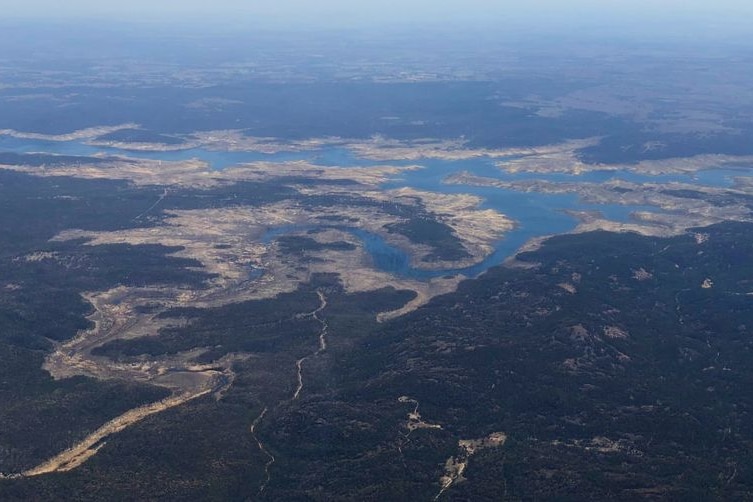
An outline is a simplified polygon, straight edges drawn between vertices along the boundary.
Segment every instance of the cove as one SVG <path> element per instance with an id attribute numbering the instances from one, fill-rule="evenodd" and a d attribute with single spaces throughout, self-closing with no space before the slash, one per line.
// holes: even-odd
<path id="1" fill-rule="evenodd" d="M 731 186 L 735 177 L 751 175 L 750 168 L 743 166 L 728 168 L 710 168 L 694 173 L 650 176 L 627 171 L 597 170 L 577 175 L 565 174 L 507 173 L 495 164 L 502 159 L 483 157 L 461 160 L 422 159 L 418 161 L 379 162 L 358 158 L 347 148 L 331 147 L 301 152 L 289 151 L 273 153 L 216 151 L 199 148 L 158 152 L 137 151 L 87 145 L 79 141 L 47 141 L 23 139 L 0 135 L 0 151 L 19 153 L 41 153 L 88 157 L 93 156 L 117 156 L 169 161 L 201 160 L 218 170 L 244 163 L 262 161 L 274 162 L 305 161 L 328 167 L 346 166 L 367 168 L 376 165 L 421 165 L 421 169 L 407 171 L 381 185 L 383 189 L 409 188 L 447 194 L 474 194 L 483 200 L 481 207 L 499 211 L 515 221 L 516 227 L 495 244 L 493 253 L 474 266 L 459 269 L 427 270 L 410 266 L 410 258 L 405 252 L 390 245 L 381 236 L 356 228 L 338 227 L 358 237 L 378 269 L 402 277 L 422 279 L 458 274 L 473 277 L 502 262 L 532 238 L 572 231 L 578 223 L 567 211 L 597 211 L 612 221 L 627 222 L 635 211 L 656 211 L 655 207 L 618 204 L 585 204 L 574 194 L 552 194 L 536 192 L 525 192 L 486 186 L 454 185 L 443 182 L 448 176 L 461 172 L 508 182 L 538 180 L 556 183 L 602 183 L 612 180 L 622 180 L 634 183 L 681 183 L 725 188 Z M 267 243 L 276 237 L 300 228 L 280 227 L 268 231 L 264 238 Z"/>

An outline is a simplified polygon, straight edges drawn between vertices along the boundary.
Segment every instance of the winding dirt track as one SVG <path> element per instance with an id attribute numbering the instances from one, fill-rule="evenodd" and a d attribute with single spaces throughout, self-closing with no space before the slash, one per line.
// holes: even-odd
<path id="1" fill-rule="evenodd" d="M 326 351 L 327 345 L 328 323 L 318 315 L 327 307 L 327 298 L 321 290 L 316 290 L 320 300 L 320 306 L 312 312 L 299 315 L 304 318 L 310 317 L 316 320 L 320 323 L 321 327 L 319 334 L 319 345 L 316 351 L 296 361 L 297 377 L 298 384 L 291 398 L 280 403 L 291 402 L 298 399 L 304 387 L 303 368 L 303 364 L 307 359 L 317 356 Z M 271 474 L 270 469 L 276 460 L 274 456 L 266 447 L 256 434 L 256 428 L 266 415 L 269 408 L 265 407 L 261 414 L 255 419 L 250 428 L 251 435 L 257 443 L 259 449 L 264 455 L 268 457 L 268 461 L 265 465 L 265 481 L 259 486 L 259 493 L 262 494 L 271 480 Z"/>
<path id="2" fill-rule="evenodd" d="M 265 465 L 265 481 L 263 481 L 259 488 L 259 494 L 263 493 L 271 479 L 270 468 L 275 461 L 276 460 L 273 454 L 269 452 L 263 443 L 258 437 L 256 433 L 256 428 L 260 422 L 261 422 L 268 411 L 268 407 L 265 407 L 259 416 L 255 419 L 250 428 L 251 435 L 257 443 L 259 450 L 269 459 Z"/>
<path id="3" fill-rule="evenodd" d="M 172 396 L 160 401 L 132 409 L 108 422 L 77 444 L 43 463 L 22 473 L 22 477 L 31 477 L 56 472 L 65 472 L 77 468 L 98 452 L 105 444 L 104 439 L 111 435 L 119 432 L 149 416 L 180 405 L 213 391 L 209 389 L 198 393 L 188 393 Z"/>
<path id="4" fill-rule="evenodd" d="M 323 311 L 327 305 L 327 300 L 325 295 L 319 290 L 317 291 L 320 301 L 320 306 L 315 310 L 303 316 L 306 317 L 312 317 L 322 325 L 319 336 L 319 347 L 315 352 L 296 361 L 297 375 L 298 385 L 292 397 L 292 400 L 297 400 L 304 387 L 303 374 L 303 365 L 305 361 L 311 357 L 314 357 L 326 351 L 327 347 L 327 341 L 326 337 L 328 333 L 328 323 L 319 317 L 319 313 Z"/>
<path id="5" fill-rule="evenodd" d="M 12 474 L 0 474 L 0 478 L 32 477 L 57 472 L 65 472 L 75 469 L 92 457 L 106 444 L 106 438 L 121 431 L 150 416 L 178 406 L 205 395 L 217 392 L 227 385 L 224 373 L 213 369 L 206 369 L 202 371 L 194 371 L 195 375 L 205 376 L 205 383 L 197 388 L 175 393 L 171 396 L 160 401 L 144 405 L 130 410 L 106 423 L 73 446 L 37 466 L 20 473 Z M 102 332 L 107 333 L 118 332 L 128 328 L 111 320 L 98 319 L 97 327 L 83 334 L 70 344 L 78 349 L 69 351 L 68 358 L 85 361 L 92 348 L 102 343 Z M 327 350 L 328 324 L 318 315 L 327 307 L 327 298 L 321 291 L 317 291 L 320 301 L 319 308 L 301 316 L 315 318 L 321 325 L 317 350 L 296 362 L 298 385 L 290 401 L 298 399 L 304 387 L 303 364 L 308 358 L 316 356 Z M 252 424 L 250 430 L 259 448 L 268 458 L 265 468 L 266 478 L 260 487 L 260 493 L 264 491 L 271 478 L 270 468 L 275 461 L 274 455 L 268 451 L 256 434 L 256 428 L 269 410 L 265 408 Z M 90 370 L 99 369 L 98 365 L 92 364 Z M 97 309 L 99 315 L 104 310 Z"/>

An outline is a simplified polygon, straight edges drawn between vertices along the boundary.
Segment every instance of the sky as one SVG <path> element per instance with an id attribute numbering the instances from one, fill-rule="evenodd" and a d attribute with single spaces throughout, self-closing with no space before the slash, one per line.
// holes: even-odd
<path id="1" fill-rule="evenodd" d="M 264 18 L 268 20 L 291 18 L 315 22 L 382 21 L 402 18 L 417 22 L 423 19 L 466 19 L 526 15 L 531 17 L 552 15 L 559 16 L 585 15 L 592 16 L 627 15 L 645 18 L 689 14 L 720 16 L 753 14 L 753 3 L 748 0 L 526 0 L 522 1 L 490 0 L 130 0 L 125 2 L 95 0 L 2 0 L 4 16 L 45 17 L 79 17 L 84 16 L 137 18 L 141 17 L 190 16 L 234 17 L 239 15 Z"/>
<path id="2" fill-rule="evenodd" d="M 2 0 L 4 19 L 80 19 L 93 18 L 103 20 L 177 22 L 192 20 L 262 25 L 274 27 L 327 27 L 340 28 L 394 25 L 450 25 L 479 24 L 505 26 L 517 23 L 533 28 L 558 24 L 651 26 L 657 29 L 675 29 L 700 24 L 710 29 L 724 30 L 728 23 L 735 23 L 747 29 L 748 24 L 753 25 L 753 1 L 749 0 L 440 0 L 130 0 L 126 2 L 102 0 Z"/>

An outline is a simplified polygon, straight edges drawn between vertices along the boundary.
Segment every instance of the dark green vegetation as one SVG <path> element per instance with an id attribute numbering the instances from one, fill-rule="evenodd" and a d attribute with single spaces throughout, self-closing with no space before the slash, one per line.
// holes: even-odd
<path id="1" fill-rule="evenodd" d="M 704 134 L 647 132 L 644 124 L 622 116 L 576 108 L 554 116 L 541 116 L 535 106 L 505 106 L 506 102 L 515 102 L 526 98 L 536 91 L 554 96 L 590 87 L 594 82 L 561 83 L 551 76 L 506 78 L 490 82 L 471 81 L 392 83 L 353 82 L 273 83 L 236 81 L 214 87 L 211 92 L 231 104 L 226 106 L 192 106 L 205 100 L 208 92 L 203 88 L 156 86 L 113 88 L 81 87 L 43 88 L 48 92 L 68 102 L 66 107 L 43 107 L 32 101 L 17 100 L 18 89 L 0 90 L 4 113 L 0 119 L 0 127 L 50 134 L 59 134 L 94 126 L 115 125 L 135 120 L 146 129 L 128 129 L 108 134 L 97 139 L 108 141 L 149 142 L 178 145 L 182 142 L 176 135 L 185 135 L 200 130 L 242 129 L 250 136 L 302 139 L 317 137 L 369 138 L 375 134 L 406 140 L 429 138 L 451 139 L 466 138 L 471 146 L 495 148 L 546 145 L 573 139 L 607 135 L 600 144 L 582 150 L 582 160 L 592 163 L 616 163 L 697 155 L 706 153 L 753 154 L 753 146 L 741 139 L 738 131 Z M 744 134 L 753 130 L 748 118 L 734 124 Z M 64 96 L 71 92 L 80 93 L 80 98 L 71 100 Z M 660 115 L 676 120 L 676 113 L 662 111 Z M 662 148 L 646 149 L 645 144 L 662 143 Z M 739 111 L 730 109 L 724 113 L 733 118 Z M 40 90 L 21 91 L 36 94 Z"/>
<path id="2" fill-rule="evenodd" d="M 36 177 L 0 169 L 0 233 L 3 237 L 0 241 L 0 256 L 10 258 L 16 253 L 46 250 L 52 245 L 48 241 L 61 231 L 72 228 L 85 230 L 100 231 L 150 226 L 162 217 L 162 211 L 172 209 L 199 209 L 239 205 L 256 206 L 297 196 L 297 191 L 284 185 L 271 183 L 240 182 L 232 185 L 204 190 L 193 189 L 173 190 L 152 213 L 144 214 L 162 195 L 163 187 L 136 187 L 126 182 L 105 180 L 86 180 L 63 177 Z"/>
<path id="3" fill-rule="evenodd" d="M 319 306 L 319 300 L 315 292 L 298 292 L 291 294 L 283 294 L 272 300 L 257 301 L 232 304 L 205 312 L 195 309 L 175 309 L 164 314 L 163 317 L 185 317 L 196 320 L 190 327 L 163 330 L 160 336 L 131 340 L 118 340 L 95 350 L 94 354 L 120 358 L 143 354 L 160 355 L 188 350 L 197 347 L 211 347 L 210 351 L 201 356 L 200 360 L 210 362 L 228 353 L 239 352 L 265 353 L 273 350 L 281 352 L 300 345 L 317 332 L 319 325 L 311 316 L 300 316 L 306 312 L 311 312 Z"/>
<path id="4" fill-rule="evenodd" d="M 70 228 L 89 230 L 112 230 L 153 224 L 160 212 L 143 219 L 136 217 L 157 200 L 163 190 L 155 188 L 137 188 L 123 182 L 82 180 L 67 178 L 41 178 L 0 170 L 0 336 L 0 427 L 0 472 L 15 472 L 29 467 L 59 452 L 103 423 L 131 408 L 163 397 L 168 393 L 164 389 L 114 382 L 102 382 L 81 378 L 55 382 L 40 367 L 53 342 L 66 340 L 90 325 L 85 318 L 92 308 L 81 297 L 81 292 L 105 290 L 120 285 L 173 285 L 200 288 L 210 276 L 195 269 L 199 262 L 168 256 L 177 249 L 163 246 L 136 246 L 122 245 L 88 246 L 82 241 L 48 242 L 60 231 Z M 192 191 L 178 192 L 164 201 L 162 208 L 196 208 L 243 202 L 247 204 L 268 202 L 271 198 L 288 196 L 293 192 L 285 187 L 266 186 L 263 191 L 253 184 L 239 184 L 223 194 L 219 189 L 198 193 Z"/>
<path id="5" fill-rule="evenodd" d="M 722 133 L 704 134 L 663 134 L 659 135 L 654 131 L 630 130 L 626 129 L 617 134 L 611 135 L 605 138 L 597 145 L 583 149 L 580 153 L 581 160 L 587 163 L 609 162 L 616 163 L 634 163 L 643 160 L 651 160 L 719 153 L 723 152 L 730 155 L 751 155 L 753 151 L 748 143 L 740 142 L 737 134 Z M 662 142 L 662 147 L 654 149 L 649 149 L 645 146 L 654 142 L 658 139 Z"/>
<path id="6" fill-rule="evenodd" d="M 142 129 L 122 129 L 95 138 L 99 141 L 108 141 L 128 143 L 156 143 L 170 145 L 177 145 L 185 143 L 182 139 L 173 136 L 169 136 Z"/>
<path id="7" fill-rule="evenodd" d="M 335 204 L 371 207 L 390 215 L 404 219 L 407 221 L 385 225 L 387 232 L 403 235 L 414 243 L 432 247 L 433 251 L 424 257 L 422 261 L 453 260 L 461 260 L 470 256 L 450 226 L 438 220 L 438 215 L 426 209 L 418 198 L 415 205 L 402 204 L 375 200 L 355 195 L 337 195 L 335 196 L 316 196 L 306 197 L 301 200 L 311 207 L 329 207 Z M 335 226 L 338 228 L 348 230 L 343 226 Z"/>
<path id="8" fill-rule="evenodd" d="M 120 183 L 79 181 L 62 178 L 46 180 L 0 171 L 0 287 L 0 413 L 0 471 L 12 472 L 29 467 L 66 448 L 74 441 L 113 417 L 135 406 L 164 397 L 166 390 L 116 382 L 101 382 L 83 378 L 54 382 L 41 368 L 44 356 L 54 341 L 66 340 L 88 325 L 85 316 L 91 309 L 80 296 L 80 292 L 106 289 L 119 285 L 182 284 L 200 287 L 208 275 L 185 268 L 198 263 L 166 256 L 175 249 L 158 246 L 135 246 L 117 245 L 90 247 L 81 242 L 52 243 L 47 241 L 58 232 L 72 226 L 95 230 L 124 228 L 131 225 L 137 208 L 148 204 L 157 195 L 147 190 L 135 191 Z"/>
<path id="9" fill-rule="evenodd" d="M 502 106 L 489 106 L 489 100 L 498 95 L 521 96 L 530 91 L 530 83 L 512 81 L 503 83 L 471 82 L 393 83 L 384 84 L 327 82 L 281 85 L 277 83 L 239 82 L 214 87 L 212 93 L 230 102 L 232 106 L 215 107 L 185 106 L 207 98 L 207 89 L 167 86 L 136 88 L 77 88 L 86 99 L 73 99 L 66 109 L 48 108 L 22 101 L 2 100 L 4 92 L 0 90 L 4 113 L 0 119 L 0 127 L 50 134 L 57 134 L 99 125 L 115 125 L 133 121 L 142 124 L 150 133 L 115 133 L 114 139 L 122 141 L 130 136 L 155 138 L 163 144 L 165 135 L 186 134 L 199 130 L 243 129 L 247 135 L 291 139 L 334 136 L 349 138 L 367 138 L 375 134 L 404 139 L 469 137 L 478 145 L 492 146 L 541 145 L 560 141 L 569 134 L 578 137 L 594 136 L 605 130 L 619 130 L 628 126 L 622 121 L 600 113 L 574 112 L 557 119 L 537 116 L 527 109 Z M 383 120 L 396 115 L 401 120 Z"/>
<path id="10" fill-rule="evenodd" d="M 506 446 L 482 451 L 470 459 L 465 481 L 452 487 L 442 497 L 448 500 L 510 499 L 605 500 L 665 499 L 684 500 L 744 500 L 753 495 L 753 398 L 749 391 L 753 381 L 753 296 L 753 225 L 723 224 L 701 230 L 710 236 L 702 245 L 691 236 L 662 239 L 601 232 L 553 238 L 540 250 L 520 257 L 535 269 L 496 268 L 411 314 L 385 324 L 374 323 L 374 313 L 398 307 L 411 296 L 389 289 L 363 295 L 345 295 L 333 276 L 318 276 L 312 283 L 275 301 L 251 302 L 210 310 L 175 310 L 168 315 L 193 318 L 193 324 L 160 334 L 157 345 L 111 344 L 107 353 L 120 357 L 182 349 L 184 342 L 216 348 L 212 358 L 241 347 L 256 356 L 237 366 L 238 378 L 222 401 L 206 398 L 151 418 L 112 438 L 98 455 L 73 473 L 0 483 L 6 499 L 33 497 L 56 500 L 61 492 L 76 499 L 121 498 L 317 500 L 428 500 L 437 494 L 445 460 L 457 454 L 457 440 L 480 438 L 497 431 L 510 435 Z M 319 327 L 304 315 L 317 307 L 317 290 L 328 298 L 327 308 L 319 314 L 329 326 L 328 351 L 309 358 L 304 367 L 305 387 L 299 400 L 290 400 L 295 386 L 295 359 L 315 352 Z M 265 407 L 269 410 L 255 431 L 277 461 L 270 467 L 271 481 L 262 495 L 258 492 L 267 458 L 250 435 L 249 426 Z M 397 402 L 403 394 L 419 401 L 422 418 L 443 428 L 408 432 L 404 425 L 413 404 Z"/>
<path id="11" fill-rule="evenodd" d="M 387 228 L 390 232 L 398 233 L 407 237 L 413 242 L 430 246 L 436 250 L 422 258 L 424 261 L 449 260 L 458 260 L 470 257 L 469 253 L 465 249 L 450 227 L 433 219 L 415 218 L 408 222 L 388 225 Z"/>
<path id="12" fill-rule="evenodd" d="M 57 155 L 38 153 L 22 154 L 11 152 L 0 152 L 0 164 L 5 165 L 15 165 L 39 167 L 50 167 L 81 164 L 97 164 L 109 161 L 108 159 L 93 157 Z"/>
<path id="13" fill-rule="evenodd" d="M 749 196 L 731 192 L 727 192 L 716 194 L 710 194 L 688 189 L 675 189 L 671 190 L 663 190 L 662 193 L 676 197 L 694 199 L 701 199 L 706 201 L 717 207 L 722 207 L 737 204 L 741 204 L 753 209 Z"/>
<path id="14" fill-rule="evenodd" d="M 62 46 L 33 50 L 32 46 L 56 36 L 69 37 L 60 27 L 6 27 L 7 41 L 0 54 L 24 71 L 3 71 L 6 87 L 0 90 L 0 127 L 47 134 L 63 134 L 83 128 L 130 123 L 142 125 L 99 137 L 104 141 L 145 142 L 180 145 L 181 138 L 198 131 L 238 129 L 251 136 L 302 139 L 331 136 L 366 139 L 376 134 L 401 140 L 434 139 L 466 139 L 471 146 L 495 148 L 546 145 L 578 138 L 601 137 L 604 141 L 579 153 L 589 163 L 625 163 L 711 153 L 753 155 L 752 142 L 741 140 L 753 133 L 753 103 L 747 92 L 751 71 L 749 50 L 737 46 L 681 47 L 649 43 L 593 47 L 593 40 L 561 44 L 546 40 L 510 41 L 501 33 L 480 40 L 475 33 L 449 37 L 435 33 L 409 34 L 349 39 L 344 33 L 254 34 L 244 43 L 233 37 L 201 37 L 194 33 L 154 38 L 133 29 L 108 31 L 108 43 L 102 43 L 101 27 L 81 27 L 82 37 L 96 37 L 84 49 L 70 39 Z M 128 38 L 128 55 L 111 46 Z M 152 61 L 145 69 L 131 63 L 139 58 Z M 108 68 L 104 87 L 101 68 Z M 17 46 L 20 31 L 25 42 Z"/>
<path id="15" fill-rule="evenodd" d="M 276 239 L 280 247 L 280 251 L 284 254 L 303 254 L 307 251 L 319 251 L 328 250 L 345 251 L 354 250 L 356 247 L 352 244 L 342 241 L 327 243 L 321 243 L 309 237 L 297 236 L 283 236 Z"/>
<path id="16" fill-rule="evenodd" d="M 404 317 L 380 325 L 375 315 L 404 306 L 414 293 L 389 289 L 346 295 L 336 276 L 316 276 L 291 294 L 211 309 L 174 309 L 161 315 L 188 322 L 148 338 L 107 343 L 96 353 L 124 363 L 144 363 L 153 357 L 199 348 L 197 361 L 211 363 L 232 352 L 249 356 L 233 366 L 237 377 L 219 400 L 211 395 L 151 417 L 109 438 L 100 452 L 74 472 L 0 481 L 0 500 L 433 500 L 447 460 L 458 453 L 458 440 L 482 438 L 497 430 L 508 435 L 507 444 L 472 456 L 463 482 L 449 488 L 443 500 L 753 500 L 753 353 L 753 226 L 728 224 L 706 229 L 708 242 L 688 236 L 666 239 L 599 233 L 559 237 L 520 258 L 536 268 L 497 268 Z M 479 33 L 430 39 L 419 33 L 354 40 L 343 34 L 212 38 L 160 30 L 156 37 L 131 28 L 125 40 L 107 26 L 87 26 L 71 38 L 71 26 L 4 27 L 0 55 L 0 129 L 63 135 L 82 128 L 133 122 L 143 126 L 101 136 L 99 140 L 174 144 L 196 131 L 237 129 L 250 136 L 268 136 L 280 141 L 318 137 L 465 140 L 470 147 L 521 147 L 595 136 L 603 141 L 578 153 L 585 162 L 625 163 L 706 153 L 753 154 L 750 50 L 725 46 L 674 46 L 648 41 L 598 46 L 575 37 L 561 44 L 532 33 L 524 42 Z M 124 182 L 32 177 L 0 171 L 0 472 L 18 472 L 50 457 L 122 411 L 164 397 L 163 388 L 78 378 L 55 382 L 39 367 L 52 346 L 86 327 L 89 308 L 80 293 L 125 285 L 202 288 L 209 277 L 166 246 L 87 246 L 85 242 L 49 242 L 62 229 L 114 230 L 159 224 L 166 210 L 260 205 L 285 200 L 313 211 L 334 206 L 372 208 L 399 218 L 388 230 L 434 248 L 427 261 L 467 257 L 455 234 L 424 206 L 374 201 L 351 194 L 304 196 L 291 187 L 322 182 L 303 178 L 267 183 L 241 183 L 204 190 L 133 186 Z M 348 243 L 319 244 L 312 238 L 275 235 L 281 252 L 295 255 L 350 248 Z M 95 159 L 0 152 L 0 162 L 50 167 Z M 750 202 L 730 191 L 710 196 L 683 188 L 665 193 L 724 206 Z M 443 427 L 408 432 L 406 424 L 414 399 L 425 422 Z M 373 254 L 374 261 L 401 262 L 402 254 Z M 349 219 L 330 215 L 331 224 L 346 229 Z M 158 312 L 160 305 L 145 304 L 142 312 Z M 352 180 L 327 181 L 346 188 Z M 303 385 L 296 397 L 299 367 Z"/>
<path id="17" fill-rule="evenodd" d="M 196 131 L 240 129 L 251 135 L 286 139 L 320 137 L 367 138 L 377 133 L 397 139 L 467 139 L 473 146 L 506 147 L 549 144 L 577 138 L 603 136 L 604 142 L 581 152 L 587 162 L 616 163 L 710 153 L 753 154 L 753 143 L 743 140 L 753 133 L 753 100 L 748 92 L 752 71 L 749 45 L 718 40 L 688 44 L 655 40 L 601 40 L 588 30 L 568 32 L 565 38 L 503 29 L 482 33 L 475 30 L 361 33 L 248 30 L 214 35 L 196 27 L 156 33 L 135 26 L 79 24 L 67 25 L 3 22 L 2 76 L 0 129 L 56 134 L 105 125 L 136 123 L 141 125 L 101 137 L 115 141 L 153 141 L 172 144 Z"/>
<path id="18" fill-rule="evenodd" d="M 51 242 L 51 238 L 67 228 L 102 231 L 154 225 L 163 217 L 162 210 L 210 208 L 242 204 L 253 206 L 291 198 L 316 207 L 343 203 L 339 199 L 324 197 L 307 199 L 283 184 L 244 182 L 208 190 L 173 189 L 152 212 L 144 214 L 163 194 L 161 187 L 136 187 L 120 181 L 91 181 L 63 177 L 41 178 L 0 170 L 0 353 L 0 396 L 6 405 L 0 407 L 0 473 L 26 469 L 65 448 L 77 439 L 121 412 L 166 395 L 162 389 L 112 382 L 104 383 L 81 378 L 54 383 L 41 369 L 42 361 L 54 342 L 67 340 L 90 325 L 85 317 L 92 308 L 80 297 L 83 292 L 105 290 L 119 285 L 136 286 L 164 285 L 200 288 L 210 276 L 195 269 L 199 262 L 170 256 L 177 248 L 145 245 L 138 246 L 122 245 L 88 246 L 83 241 Z M 303 337 L 317 331 L 319 325 L 310 318 L 296 318 L 302 310 L 313 311 L 318 304 L 318 297 L 310 291 L 307 299 L 282 297 L 264 307 L 258 302 L 247 313 L 245 305 L 232 306 L 196 323 L 191 331 L 178 330 L 164 334 L 163 338 L 138 342 L 149 346 L 125 349 L 126 353 L 171 353 L 186 348 L 209 347 L 202 360 L 210 361 L 228 352 L 263 352 L 297 346 Z M 352 249 L 351 243 L 317 244 L 311 237 L 279 237 L 283 250 Z M 259 322 L 260 312 L 265 308 L 278 313 L 288 312 L 287 316 Z M 407 218 L 423 213 L 421 208 L 398 206 Z M 346 202 L 356 205 L 369 201 L 355 197 Z M 394 300 L 391 308 L 398 308 L 400 300 Z M 245 314 L 254 316 L 238 323 Z M 285 310 L 280 305 L 291 302 Z"/>

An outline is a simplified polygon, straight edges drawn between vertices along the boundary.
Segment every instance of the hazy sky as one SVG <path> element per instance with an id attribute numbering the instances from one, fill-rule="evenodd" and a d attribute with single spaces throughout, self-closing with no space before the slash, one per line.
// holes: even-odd
<path id="1" fill-rule="evenodd" d="M 166 19 L 194 18 L 279 25 L 344 27 L 393 23 L 404 24 L 446 24 L 476 22 L 487 24 L 511 22 L 539 23 L 576 22 L 598 22 L 617 23 L 644 22 L 659 25 L 695 20 L 711 24 L 736 20 L 741 23 L 753 18 L 753 1 L 749 0 L 456 0 L 131 0 L 119 2 L 104 0 L 2 0 L 4 18 L 83 18 L 88 17 L 150 21 Z"/>

